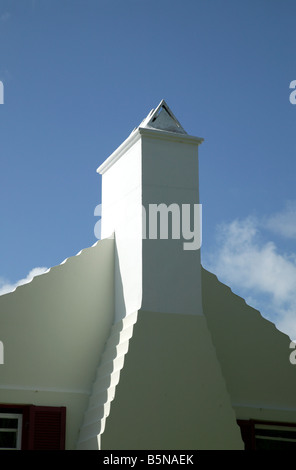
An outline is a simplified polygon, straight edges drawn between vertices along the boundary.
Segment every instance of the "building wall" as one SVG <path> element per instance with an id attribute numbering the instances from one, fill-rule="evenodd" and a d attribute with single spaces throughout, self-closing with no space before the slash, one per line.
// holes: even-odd
<path id="1" fill-rule="evenodd" d="M 121 375 L 101 439 L 101 450 L 119 449 L 178 450 L 199 449 L 243 449 L 240 433 L 215 353 L 204 316 L 140 311 L 138 317 L 125 359 L 125 363 Z"/>
<path id="2" fill-rule="evenodd" d="M 125 356 L 129 348 L 129 341 L 133 334 L 133 327 L 137 320 L 138 311 L 126 316 L 121 320 L 114 322 L 107 341 L 97 369 L 96 376 L 85 412 L 83 422 L 80 428 L 79 437 L 77 443 L 77 450 L 97 450 L 101 449 L 101 436 L 105 428 L 105 424 L 108 419 L 113 400 L 116 395 L 116 389 L 120 379 L 121 372 L 124 367 L 125 360 Z"/>
<path id="3" fill-rule="evenodd" d="M 296 423 L 296 365 L 291 364 L 289 358 L 292 351 L 289 347 L 291 340 L 288 336 L 277 329 L 274 324 L 261 316 L 260 312 L 247 305 L 244 299 L 234 294 L 231 289 L 219 281 L 215 275 L 203 269 L 202 276 L 203 309 L 207 320 L 213 341 L 231 399 L 232 404 L 238 419 L 258 419 L 275 421 L 292 422 Z"/>
<path id="4" fill-rule="evenodd" d="M 114 241 L 106 239 L 89 248 L 46 273 L 33 279 L 31 283 L 17 288 L 14 292 L 0 297 L 0 337 L 4 347 L 4 364 L 0 366 L 0 403 L 26 404 L 67 407 L 66 428 L 66 449 L 74 449 L 98 364 L 114 318 Z"/>

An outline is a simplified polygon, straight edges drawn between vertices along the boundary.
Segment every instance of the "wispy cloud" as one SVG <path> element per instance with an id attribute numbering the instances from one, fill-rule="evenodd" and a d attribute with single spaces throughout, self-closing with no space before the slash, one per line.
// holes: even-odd
<path id="1" fill-rule="evenodd" d="M 289 335 L 292 339 L 296 339 L 296 254 L 282 252 L 272 240 L 271 232 L 268 240 L 263 234 L 266 229 L 285 237 L 296 238 L 296 203 L 290 202 L 282 212 L 259 220 L 253 217 L 249 217 L 242 220 L 235 220 L 230 223 L 219 225 L 217 232 L 217 244 L 211 256 L 206 256 L 204 264 L 206 268 L 216 274 L 221 281 L 229 285 L 233 291 L 243 296 L 250 305 L 260 310 L 262 315 L 274 322 L 279 329 Z"/>
<path id="2" fill-rule="evenodd" d="M 264 222 L 265 227 L 273 232 L 286 238 L 296 239 L 296 201 L 288 201 L 283 211 L 274 214 L 266 218 Z"/>
<path id="3" fill-rule="evenodd" d="M 26 277 L 14 283 L 11 283 L 5 280 L 0 278 L 0 295 L 3 295 L 12 292 L 19 286 L 29 283 L 36 276 L 43 274 L 47 271 L 47 268 L 43 267 L 36 267 L 30 271 Z"/>

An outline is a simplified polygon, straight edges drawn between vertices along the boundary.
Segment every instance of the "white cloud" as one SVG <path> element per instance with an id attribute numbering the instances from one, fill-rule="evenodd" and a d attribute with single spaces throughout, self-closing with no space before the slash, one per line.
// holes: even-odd
<path id="1" fill-rule="evenodd" d="M 220 280 L 230 286 L 233 291 L 245 298 L 250 305 L 260 310 L 262 315 L 274 322 L 279 329 L 287 334 L 292 338 L 296 338 L 296 259 L 295 254 L 281 253 L 273 241 L 265 240 L 262 235 L 262 223 L 255 218 L 250 217 L 243 220 L 236 220 L 218 227 L 218 241 L 217 246 L 210 258 L 206 259 L 205 267 L 217 275 Z M 281 213 L 266 219 L 266 227 L 270 228 L 267 222 L 272 222 L 272 228 L 281 227 L 279 221 L 284 219 L 293 206 Z M 293 233 L 291 227 L 289 233 Z"/>
<path id="2" fill-rule="evenodd" d="M 36 267 L 31 270 L 26 277 L 14 283 L 7 282 L 6 280 L 0 278 L 0 295 L 3 295 L 13 291 L 19 286 L 23 285 L 30 282 L 34 277 L 43 274 L 47 271 L 47 268 L 43 267 Z"/>
<path id="3" fill-rule="evenodd" d="M 266 218 L 264 222 L 265 227 L 277 234 L 282 236 L 286 238 L 296 239 L 296 201 L 288 201 L 284 210 Z"/>

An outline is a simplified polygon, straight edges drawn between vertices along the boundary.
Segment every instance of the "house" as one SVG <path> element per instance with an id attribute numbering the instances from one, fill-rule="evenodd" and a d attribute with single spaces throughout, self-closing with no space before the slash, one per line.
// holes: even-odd
<path id="1" fill-rule="evenodd" d="M 271 448 L 282 446 L 289 448 L 296 444 L 296 368 L 290 361 L 290 339 L 218 280 L 216 276 L 203 268 L 200 259 L 200 209 L 198 185 L 198 151 L 202 139 L 188 134 L 163 100 L 98 169 L 102 177 L 102 203 L 101 240 L 9 294 L 0 297 L 0 338 L 5 358 L 0 366 L 0 447 L 24 449 L 63 449 L 92 450 L 133 449 L 182 450 Z M 194 219 L 194 230 L 187 224 Z"/>

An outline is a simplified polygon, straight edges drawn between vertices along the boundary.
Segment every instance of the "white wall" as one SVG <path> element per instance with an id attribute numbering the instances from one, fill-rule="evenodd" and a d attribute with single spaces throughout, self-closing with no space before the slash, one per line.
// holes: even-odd
<path id="1" fill-rule="evenodd" d="M 4 364 L 0 366 L 0 403 L 20 403 L 53 406 L 67 406 L 66 437 L 67 449 L 75 448 L 78 433 L 98 364 L 114 318 L 114 241 L 107 239 L 69 259 L 65 263 L 52 268 L 48 273 L 35 277 L 31 283 L 17 288 L 15 292 L 0 297 L 0 332 L 5 351 Z"/>
<path id="2" fill-rule="evenodd" d="M 255 419 L 290 422 L 296 422 L 296 365 L 291 364 L 290 359 L 290 337 L 276 329 L 274 324 L 261 316 L 260 312 L 251 307 L 240 297 L 232 292 L 230 288 L 219 281 L 215 275 L 203 269 L 202 276 L 203 308 L 227 386 L 238 419 Z"/>
<path id="3" fill-rule="evenodd" d="M 98 170 L 102 175 L 102 208 L 101 233 L 102 239 L 115 235 L 116 239 L 115 250 L 115 321 L 119 321 L 126 315 L 132 313 L 140 308 L 142 296 L 142 220 L 141 205 L 142 195 L 141 176 L 142 172 L 141 149 L 141 140 L 137 138 L 130 143 L 130 138 L 115 151 Z"/>
<path id="4" fill-rule="evenodd" d="M 211 339 L 205 317 L 201 315 L 193 315 L 140 311 L 129 346 L 121 376 L 101 440 L 101 450 L 123 449 L 148 450 L 229 450 L 244 449 L 235 414 L 231 406 L 230 399 Z"/>

